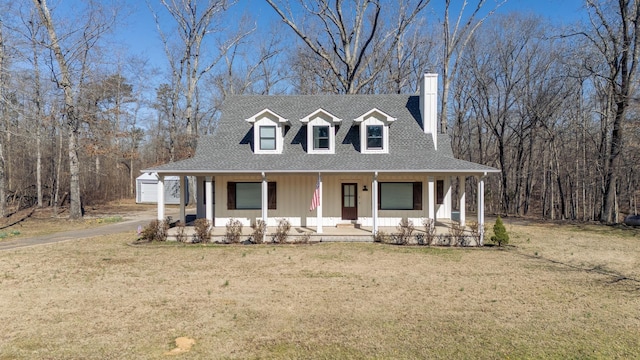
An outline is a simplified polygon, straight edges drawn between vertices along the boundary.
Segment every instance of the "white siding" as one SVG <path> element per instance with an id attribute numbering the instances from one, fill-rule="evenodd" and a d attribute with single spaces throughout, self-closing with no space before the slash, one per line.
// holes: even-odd
<path id="1" fill-rule="evenodd" d="M 310 206 L 317 179 L 317 174 L 272 174 L 266 173 L 268 182 L 276 182 L 277 202 L 277 208 L 268 210 L 268 226 L 276 226 L 279 218 L 287 218 L 293 226 L 315 228 L 317 222 L 316 211 L 309 211 Z M 373 174 L 322 174 L 323 194 L 321 201 L 323 208 L 323 226 L 335 226 L 339 224 L 351 224 L 350 220 L 342 220 L 342 183 L 357 183 L 358 223 L 364 226 L 372 226 L 372 190 Z M 216 175 L 215 182 L 216 226 L 224 226 L 230 218 L 238 219 L 247 227 L 254 221 L 261 218 L 261 209 L 251 210 L 227 210 L 227 182 L 261 182 L 261 175 L 255 173 L 249 175 Z M 417 227 L 422 225 L 422 219 L 429 217 L 428 206 L 427 174 L 379 174 L 378 182 L 422 182 L 422 210 L 379 210 L 379 226 L 396 226 L 403 217 L 413 220 Z M 435 179 L 445 179 L 445 197 L 443 205 L 436 205 L 437 219 L 450 218 L 451 210 L 450 176 L 442 176 Z M 362 191 L 365 185 L 368 191 Z"/>

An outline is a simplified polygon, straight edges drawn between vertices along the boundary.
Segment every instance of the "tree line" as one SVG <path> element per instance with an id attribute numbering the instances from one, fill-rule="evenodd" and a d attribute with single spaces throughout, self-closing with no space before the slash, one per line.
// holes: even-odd
<path id="1" fill-rule="evenodd" d="M 126 28 L 127 8 L 120 3 L 89 0 L 80 2 L 77 9 L 64 11 L 59 3 L 52 7 L 44 0 L 25 2 L 0 1 L 0 175 L 0 215 L 5 216 L 19 208 L 50 207 L 55 214 L 67 210 L 70 218 L 81 218 L 83 205 L 135 196 L 135 179 L 142 168 L 192 156 L 199 136 L 213 132 L 225 97 L 232 94 L 342 94 L 417 93 L 419 76 L 426 71 L 441 74 L 440 130 L 451 135 L 456 157 L 500 168 L 502 173 L 489 175 L 485 194 L 488 211 L 502 214 L 616 223 L 623 215 L 635 212 L 639 192 L 640 132 L 638 116 L 637 67 L 640 36 L 640 2 L 636 0 L 585 0 L 578 22 L 561 24 L 531 13 L 501 11 L 505 1 L 401 0 L 395 3 L 372 0 L 264 0 L 263 7 L 274 15 L 268 28 L 259 27 L 250 14 L 239 14 L 239 1 L 211 0 L 149 0 L 146 4 L 163 47 L 167 68 L 155 68 L 147 57 L 132 54 L 114 40 L 115 29 Z M 473 195 L 475 182 L 468 181 L 468 191 Z"/>

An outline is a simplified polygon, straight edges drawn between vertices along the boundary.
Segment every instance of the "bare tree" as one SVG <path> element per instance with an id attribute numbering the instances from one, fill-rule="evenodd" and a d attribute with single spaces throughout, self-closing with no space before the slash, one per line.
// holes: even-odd
<path id="1" fill-rule="evenodd" d="M 7 130 L 4 128 L 6 112 L 5 93 L 6 86 L 5 51 L 5 44 L 3 34 L 3 30 L 4 26 L 2 21 L 0 19 L 0 132 Z M 5 141 L 3 139 L 0 144 L 0 217 L 4 217 L 6 210 L 6 178 L 5 169 L 4 146 Z"/>
<path id="2" fill-rule="evenodd" d="M 377 78 L 386 67 L 403 36 L 414 20 L 428 4 L 430 0 L 401 0 L 394 4 L 373 0 L 344 1 L 340 0 L 323 0 L 317 1 L 299 0 L 299 4 L 306 13 L 306 19 L 297 20 L 288 1 L 266 0 L 282 19 L 326 67 L 335 91 L 348 94 L 360 93 Z M 384 18 L 385 14 L 397 14 L 397 19 Z M 390 24 L 385 28 L 384 23 Z"/>
<path id="3" fill-rule="evenodd" d="M 190 147 L 193 152 L 195 148 L 195 140 L 198 134 L 198 84 L 202 77 L 217 65 L 229 49 L 253 30 L 247 30 L 242 22 L 237 33 L 231 36 L 217 44 L 217 51 L 213 51 L 213 46 L 208 49 L 214 55 L 208 59 L 204 57 L 203 45 L 207 38 L 212 38 L 215 34 L 224 31 L 220 26 L 224 12 L 236 1 L 218 0 L 209 0 L 204 3 L 197 0 L 159 0 L 171 16 L 177 26 L 176 32 L 180 40 L 176 49 L 173 48 L 169 32 L 162 27 L 158 14 L 148 2 L 156 22 L 156 26 L 164 45 L 165 52 L 170 64 L 172 84 L 171 111 L 172 122 L 177 124 L 177 118 L 183 116 L 186 122 L 185 126 Z M 184 110 L 180 109 L 181 95 L 184 95 Z M 174 155 L 176 151 L 171 151 L 172 156 L 171 161 L 175 160 Z"/>
<path id="4" fill-rule="evenodd" d="M 64 92 L 64 111 L 68 133 L 68 141 L 70 176 L 70 219 L 77 219 L 82 217 L 82 208 L 80 190 L 80 162 L 78 154 L 79 136 L 81 121 L 79 110 L 77 104 L 77 89 L 82 87 L 87 68 L 88 54 L 101 35 L 105 33 L 113 22 L 112 19 L 99 18 L 99 13 L 90 11 L 84 25 L 79 43 L 63 50 L 63 44 L 57 34 L 46 0 L 33 0 L 34 5 L 38 12 L 41 21 L 48 34 L 49 42 L 48 46 L 54 55 L 60 75 L 54 73 L 57 84 Z M 80 59 L 80 73 L 75 77 L 73 76 L 72 61 Z"/>
<path id="5" fill-rule="evenodd" d="M 441 100 L 440 127 L 441 133 L 447 133 L 448 119 L 448 112 L 449 90 L 452 80 L 456 75 L 459 63 L 458 59 L 477 29 L 481 26 L 483 22 L 495 12 L 498 8 L 504 4 L 508 0 L 502 0 L 495 5 L 489 12 L 480 19 L 476 19 L 486 3 L 486 0 L 477 0 L 474 10 L 464 19 L 467 13 L 468 0 L 464 0 L 461 5 L 460 9 L 453 25 L 450 22 L 449 14 L 451 7 L 451 0 L 446 0 L 445 4 L 443 24 L 444 41 L 443 48 L 442 75 L 442 82 L 443 90 Z M 457 52 L 459 56 L 453 56 Z"/>
<path id="6" fill-rule="evenodd" d="M 597 79 L 605 81 L 610 105 L 604 109 L 604 121 L 611 122 L 610 130 L 606 128 L 606 137 L 608 144 L 605 151 L 606 160 L 604 170 L 605 176 L 601 220 L 608 223 L 614 222 L 617 216 L 616 205 L 616 198 L 620 165 L 620 156 L 624 148 L 625 135 L 623 129 L 623 124 L 626 119 L 634 89 L 633 85 L 637 80 L 637 70 L 640 48 L 640 0 L 620 0 L 616 1 L 608 0 L 586 0 L 591 29 L 580 33 L 587 39 L 596 50 L 600 58 L 595 61 L 601 61 L 605 64 L 604 68 L 599 68 L 592 62 L 588 60 L 584 63 Z"/>

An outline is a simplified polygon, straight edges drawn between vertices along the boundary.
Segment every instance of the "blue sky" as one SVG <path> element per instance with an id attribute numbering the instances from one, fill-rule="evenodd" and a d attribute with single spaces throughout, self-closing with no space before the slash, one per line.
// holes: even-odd
<path id="1" fill-rule="evenodd" d="M 126 46 L 128 53 L 150 58 L 153 64 L 163 67 L 166 63 L 161 41 L 160 41 L 153 18 L 145 2 L 140 0 L 126 0 L 133 11 L 131 15 L 125 20 L 125 25 L 115 33 L 118 42 Z M 583 0 L 510 0 L 500 8 L 499 12 L 519 11 L 535 13 L 548 18 L 554 22 L 567 24 L 576 21 L 584 15 Z M 263 28 L 266 32 L 272 21 L 277 20 L 275 13 L 264 0 L 240 0 L 233 10 L 234 14 L 239 16 L 230 16 L 229 18 L 235 20 L 243 13 L 248 13 L 256 20 L 259 32 Z M 441 6 L 442 0 L 432 0 L 430 6 L 430 12 L 437 16 L 438 10 L 435 6 Z M 497 0 L 488 0 L 486 6 L 488 7 Z M 230 22 L 224 26 L 235 27 L 234 23 Z"/>

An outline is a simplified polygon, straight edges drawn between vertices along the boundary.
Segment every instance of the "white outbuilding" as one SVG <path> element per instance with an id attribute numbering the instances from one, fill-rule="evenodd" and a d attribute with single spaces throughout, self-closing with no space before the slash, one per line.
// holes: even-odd
<path id="1" fill-rule="evenodd" d="M 156 173 L 146 172 L 136 178 L 136 203 L 143 203 L 156 204 L 158 200 L 158 177 Z M 164 185 L 165 193 L 164 198 L 166 204 L 180 204 L 180 176 L 166 176 L 164 179 Z M 185 196 L 187 200 L 189 198 L 188 191 L 188 182 L 185 181 Z"/>

